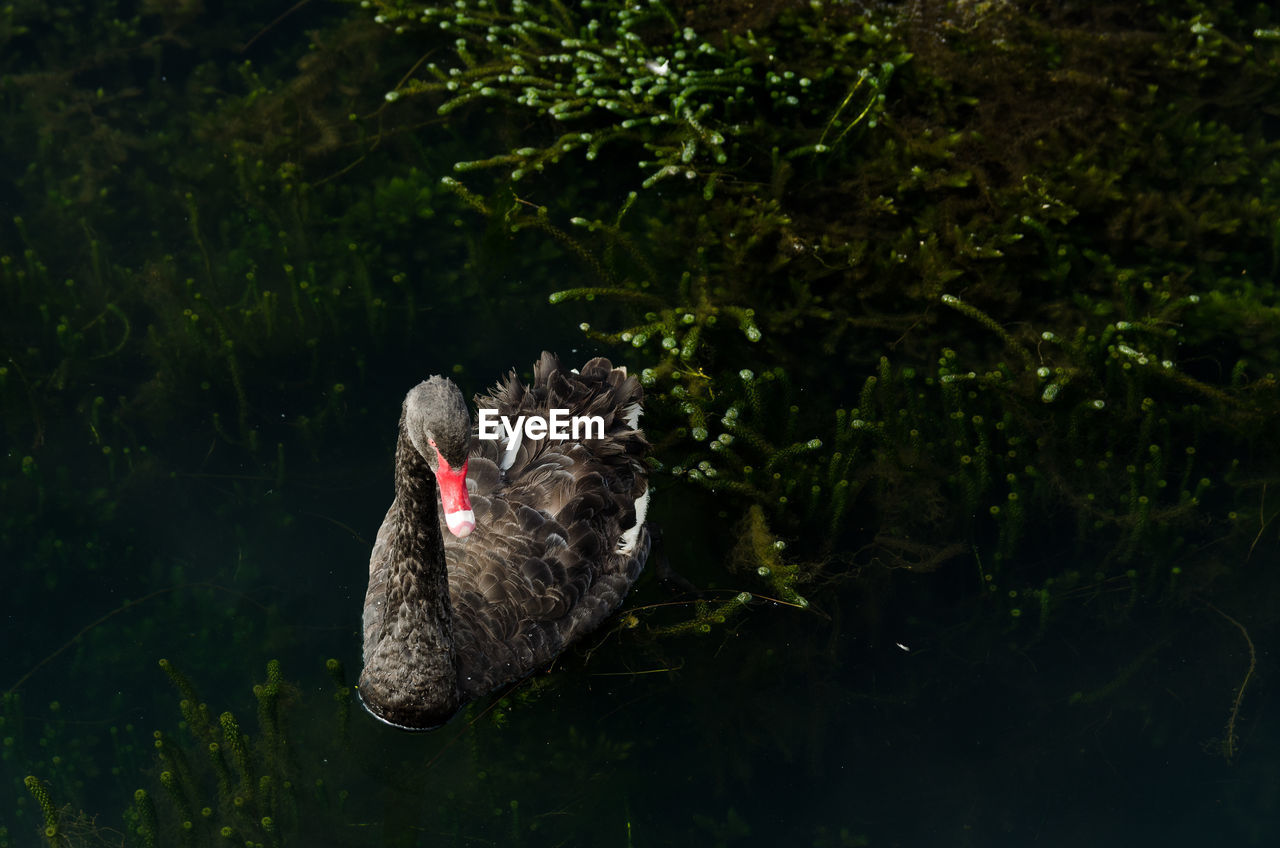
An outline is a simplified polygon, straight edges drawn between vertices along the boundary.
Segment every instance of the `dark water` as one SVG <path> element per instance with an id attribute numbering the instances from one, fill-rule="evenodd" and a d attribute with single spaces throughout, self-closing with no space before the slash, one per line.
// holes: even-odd
<path id="1" fill-rule="evenodd" d="M 501 227 L 454 205 L 442 230 L 474 230 L 474 254 L 380 210 L 353 181 L 348 204 L 371 203 L 366 231 L 344 218 L 337 236 L 324 219 L 262 221 L 249 184 L 212 184 L 194 163 L 231 149 L 215 127 L 187 128 L 189 159 L 165 160 L 166 108 L 213 109 L 215 87 L 242 98 L 251 88 L 228 71 L 247 55 L 281 86 L 307 54 L 305 30 L 334 26 L 351 8 L 304 9 L 241 53 L 234 49 L 282 11 L 194 10 L 200 34 L 176 3 L 163 14 L 121 5 L 118 16 L 143 15 L 140 33 L 112 36 L 107 14 L 78 30 L 63 16 L 2 14 L 5 63 L 10 121 L 0 177 L 4 254 L 16 264 L 44 263 L 49 294 L 36 291 L 38 273 L 6 276 L 2 600 L 0 846 L 102 846 L 167 845 L 792 845 L 817 846 L 1270 844 L 1280 830 L 1280 744 L 1273 715 L 1277 537 L 1263 484 L 1253 544 L 1224 553 L 1211 532 L 1180 550 L 1183 571 L 1234 558 L 1215 590 L 1172 602 L 1108 577 L 1060 600 L 1041 626 L 1018 621 L 982 587 L 982 564 L 966 554 L 929 573 L 859 567 L 803 587 L 809 608 L 755 599 L 744 614 L 703 633 L 661 633 L 695 616 L 695 601 L 645 572 L 618 616 L 533 679 L 474 705 L 432 734 L 401 734 L 368 718 L 350 692 L 360 666 L 359 624 L 372 539 L 390 499 L 395 424 L 404 391 L 431 372 L 448 372 L 471 394 L 548 347 L 573 363 L 601 353 L 642 367 L 644 354 L 584 339 L 570 311 L 547 305 L 548 291 L 595 283 L 590 271 L 548 248 L 545 268 L 535 240 L 505 242 Z M 163 316 L 207 262 L 237 277 L 297 258 L 304 248 L 343 295 L 253 348 L 236 335 L 237 361 L 185 341 Z M 740 526 L 730 500 L 658 473 L 650 519 L 664 531 L 658 555 L 712 599 L 766 588 L 725 566 Z M 214 718 L 231 713 L 252 744 L 243 788 L 222 789 L 206 743 L 185 720 L 162 657 L 187 678 Z M 1103 568 L 1052 542 L 1052 516 L 1029 530 L 1017 556 L 1046 573 Z M 79 94 L 138 88 L 113 109 L 70 96 L 60 107 L 16 92 L 50 66 Z M 363 273 L 381 280 L 400 271 L 413 298 L 380 311 L 355 297 Z M 277 660 L 282 678 L 277 704 L 265 713 L 255 692 Z M 193 244 L 183 193 L 199 186 L 204 244 Z M 75 59 L 91 43 L 137 47 L 122 61 Z M 581 307 L 594 325 L 615 326 L 622 307 L 601 303 Z M 38 109 L 92 112 L 94 120 L 60 129 Z M 28 775 L 47 788 L 58 822 L 50 836 Z M 800 384 L 814 396 L 826 391 L 820 361 Z M 461 157 L 418 149 L 415 168 Z M 224 322 L 254 305 L 228 295 Z M 570 199 L 591 192 L 585 183 L 561 186 Z M 225 735 L 227 773 L 242 780 Z M 59 311 L 82 339 L 66 342 Z M 762 372 L 773 364 L 762 357 L 739 364 Z M 73 138 L 98 129 L 82 155 Z M 161 774 L 186 775 L 174 793 Z M 92 289 L 74 306 L 64 292 Z M 131 321 L 126 336 L 109 304 Z"/>

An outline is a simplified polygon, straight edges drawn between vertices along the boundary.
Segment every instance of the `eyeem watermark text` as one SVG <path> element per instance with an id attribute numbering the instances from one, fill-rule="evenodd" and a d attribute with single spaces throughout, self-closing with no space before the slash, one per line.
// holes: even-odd
<path id="1" fill-rule="evenodd" d="M 478 410 L 478 435 L 480 439 L 493 440 L 504 438 L 508 444 L 519 443 L 521 436 L 535 441 L 549 438 L 553 440 L 604 439 L 604 419 L 600 416 L 574 416 L 566 409 L 550 409 L 548 417 L 538 416 L 518 416 L 513 423 L 507 416 L 500 415 L 497 410 L 487 408 Z"/>

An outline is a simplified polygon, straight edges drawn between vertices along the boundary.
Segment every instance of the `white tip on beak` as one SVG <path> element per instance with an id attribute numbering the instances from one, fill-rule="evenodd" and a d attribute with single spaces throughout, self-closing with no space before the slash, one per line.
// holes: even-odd
<path id="1" fill-rule="evenodd" d="M 474 530 L 476 525 L 473 511 L 469 509 L 450 512 L 445 513 L 447 525 L 450 531 L 458 538 L 465 538 Z"/>

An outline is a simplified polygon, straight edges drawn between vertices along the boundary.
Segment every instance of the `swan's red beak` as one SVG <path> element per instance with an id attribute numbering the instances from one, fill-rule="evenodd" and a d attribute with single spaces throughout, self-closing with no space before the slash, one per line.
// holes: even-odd
<path id="1" fill-rule="evenodd" d="M 467 461 L 458 469 L 452 469 L 442 455 L 437 450 L 438 462 L 436 476 L 446 521 L 450 531 L 458 538 L 464 538 L 474 530 L 476 525 L 466 486 Z"/>

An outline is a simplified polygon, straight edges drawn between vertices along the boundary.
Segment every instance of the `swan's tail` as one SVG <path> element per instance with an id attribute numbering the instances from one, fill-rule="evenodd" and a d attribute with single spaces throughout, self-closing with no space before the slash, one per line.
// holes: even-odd
<path id="1" fill-rule="evenodd" d="M 608 359 L 600 357 L 590 360 L 579 369 L 565 370 L 554 354 L 544 351 L 533 369 L 534 379 L 527 387 L 513 371 L 485 396 L 476 396 L 476 403 L 481 408 L 496 408 L 499 413 L 512 419 L 521 416 L 549 416 L 552 410 L 564 410 L 571 416 L 598 418 L 603 421 L 603 440 L 627 440 L 627 433 L 637 433 L 643 406 L 643 389 L 639 380 L 628 374 L 625 367 L 614 367 Z M 628 445 L 627 453 L 642 457 L 648 446 L 638 432 L 635 445 Z"/>

